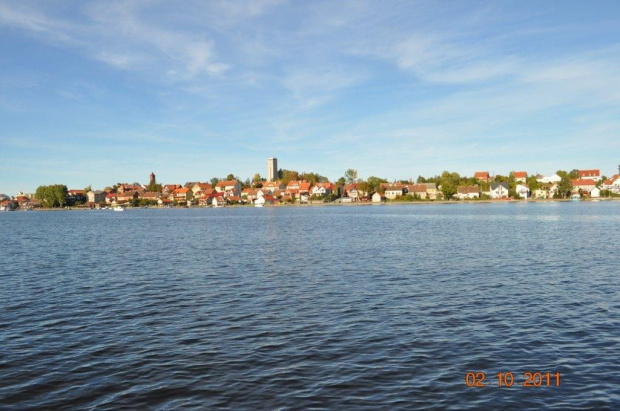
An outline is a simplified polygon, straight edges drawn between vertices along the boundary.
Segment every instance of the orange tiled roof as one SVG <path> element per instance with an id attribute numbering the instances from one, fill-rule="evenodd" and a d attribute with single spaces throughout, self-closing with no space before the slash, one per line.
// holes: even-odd
<path id="1" fill-rule="evenodd" d="M 579 176 L 580 178 L 587 177 L 599 177 L 600 175 L 600 170 L 596 169 L 591 169 L 589 170 L 579 170 Z"/>

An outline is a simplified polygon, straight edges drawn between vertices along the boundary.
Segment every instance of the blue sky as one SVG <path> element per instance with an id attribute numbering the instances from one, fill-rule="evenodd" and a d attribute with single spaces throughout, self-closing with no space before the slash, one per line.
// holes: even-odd
<path id="1" fill-rule="evenodd" d="M 606 176 L 616 172 L 620 159 L 620 4 L 616 1 L 384 1 L 123 1 L 2 1 L 0 10 L 0 192 L 32 191 L 40 184 L 65 183 L 71 188 L 102 187 L 121 181 L 146 183 L 152 170 L 164 184 L 203 180 L 232 173 L 244 178 L 266 173 L 266 158 L 275 155 L 281 168 L 318 172 L 336 180 L 348 168 L 355 168 L 363 178 L 373 175 L 396 179 L 438 174 L 447 169 L 469 176 L 479 169 L 502 175 L 516 169 L 551 174 L 558 169 L 599 168 Z"/>

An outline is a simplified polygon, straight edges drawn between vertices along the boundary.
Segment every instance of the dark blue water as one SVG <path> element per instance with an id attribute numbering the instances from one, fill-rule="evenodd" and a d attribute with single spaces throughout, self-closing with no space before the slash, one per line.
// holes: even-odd
<path id="1" fill-rule="evenodd" d="M 0 407 L 9 409 L 228 408 L 234 409 L 315 408 L 344 409 L 479 408 L 571 408 L 618 409 L 620 405 L 620 203 L 589 203 L 503 204 L 162 210 L 0 213 L 0 344 Z M 497 383 L 497 372 L 514 372 L 514 387 L 467 387 L 465 378 L 468 371 L 486 372 L 486 382 Z M 561 372 L 561 386 L 522 387 L 525 371 Z"/>

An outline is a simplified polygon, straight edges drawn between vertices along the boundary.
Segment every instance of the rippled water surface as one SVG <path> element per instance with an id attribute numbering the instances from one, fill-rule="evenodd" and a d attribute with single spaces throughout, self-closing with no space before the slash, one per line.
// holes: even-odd
<path id="1" fill-rule="evenodd" d="M 315 408 L 343 409 L 480 408 L 571 408 L 620 409 L 620 202 L 589 203 L 508 204 L 153 210 L 0 213 L 0 407 L 9 409 L 226 408 L 234 409 Z M 466 387 L 465 376 L 468 371 L 486 371 L 487 381 L 497 384 L 497 372 L 514 372 L 514 387 Z M 561 387 L 522 387 L 525 371 L 561 372 Z"/>

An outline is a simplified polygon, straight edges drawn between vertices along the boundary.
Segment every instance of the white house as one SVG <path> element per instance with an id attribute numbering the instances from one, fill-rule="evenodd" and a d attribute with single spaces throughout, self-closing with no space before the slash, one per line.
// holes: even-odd
<path id="1" fill-rule="evenodd" d="M 491 198 L 495 199 L 506 198 L 509 196 L 509 187 L 507 183 L 506 182 L 502 182 L 500 183 L 492 183 L 490 189 L 490 194 Z"/>
<path id="2" fill-rule="evenodd" d="M 540 183 L 552 183 L 550 184 L 558 183 L 561 181 L 561 177 L 556 173 L 551 176 L 545 176 L 541 178 L 537 178 L 537 181 Z"/>
<path id="3" fill-rule="evenodd" d="M 516 192 L 519 197 L 525 199 L 529 198 L 531 194 L 531 192 L 528 186 L 524 184 L 517 184 L 516 187 Z"/>
<path id="4" fill-rule="evenodd" d="M 601 191 L 598 187 L 594 187 L 590 192 L 590 197 L 593 198 L 599 198 L 601 195 Z"/>
<path id="5" fill-rule="evenodd" d="M 611 178 L 605 181 L 601 186 L 602 189 L 609 190 L 615 194 L 620 194 L 620 174 L 616 174 Z"/>
<path id="6" fill-rule="evenodd" d="M 406 186 L 401 184 L 395 184 L 389 186 L 385 188 L 384 196 L 389 199 L 394 199 L 403 195 L 404 194 L 404 190 Z"/>
<path id="7" fill-rule="evenodd" d="M 329 183 L 317 183 L 311 190 L 311 195 L 316 196 L 321 196 L 323 197 L 331 195 L 335 187 L 332 183 L 328 182 Z"/>
<path id="8" fill-rule="evenodd" d="M 384 197 L 380 194 L 377 192 L 375 192 L 372 196 L 372 202 L 377 203 L 381 203 L 379 202 L 385 201 L 385 197 Z"/>

